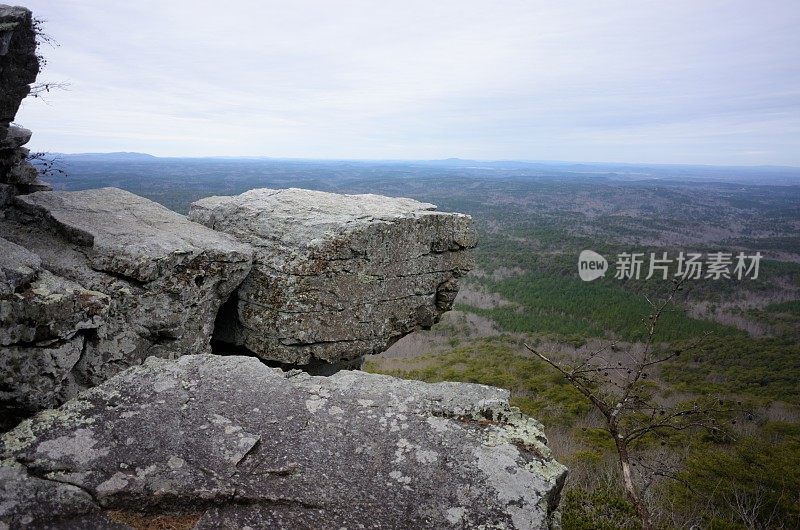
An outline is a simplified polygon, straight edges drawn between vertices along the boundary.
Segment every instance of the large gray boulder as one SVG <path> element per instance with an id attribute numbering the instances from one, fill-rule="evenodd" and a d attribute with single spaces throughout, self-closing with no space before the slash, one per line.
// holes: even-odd
<path id="1" fill-rule="evenodd" d="M 348 370 L 326 378 L 269 368 L 253 357 L 198 355 L 171 361 L 153 358 L 80 395 L 58 409 L 41 413 L 0 438 L 0 488 L 5 498 L 0 504 L 0 523 L 11 527 L 92 528 L 117 527 L 158 519 L 180 520 L 189 528 L 493 528 L 546 529 L 552 524 L 566 470 L 550 456 L 540 424 L 508 405 L 508 391 L 464 383 L 429 384 Z"/>
<path id="2" fill-rule="evenodd" d="M 458 290 L 457 280 L 473 266 L 469 250 L 476 245 L 476 235 L 469 215 L 435 212 L 435 206 L 410 199 L 367 195 L 345 195 L 298 189 L 255 189 L 235 197 L 209 197 L 193 203 L 188 218 L 212 228 L 231 234 L 255 247 L 254 266 L 227 312 L 221 313 L 215 337 L 224 342 L 247 348 L 262 359 L 303 366 L 318 361 L 334 363 L 384 351 L 396 340 L 417 329 L 431 327 L 452 305 Z"/>
<path id="3" fill-rule="evenodd" d="M 55 406 L 84 388 L 97 384 L 152 355 L 163 357 L 210 352 L 210 342 L 217 311 L 250 270 L 252 250 L 228 235 L 211 230 L 148 200 L 118 189 L 106 188 L 76 192 L 39 192 L 14 198 L 15 205 L 0 222 L 0 232 L 10 241 L 0 242 L 13 256 L 24 250 L 30 263 L 26 265 L 18 259 L 0 268 L 6 279 L 0 282 L 0 322 L 0 367 L 4 368 L 0 396 L 27 407 Z M 54 384 L 43 385 L 49 378 Z"/>

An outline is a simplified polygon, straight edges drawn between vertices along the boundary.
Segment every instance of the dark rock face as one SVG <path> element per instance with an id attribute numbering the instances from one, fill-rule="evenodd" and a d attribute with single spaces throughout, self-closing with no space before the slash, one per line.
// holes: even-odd
<path id="1" fill-rule="evenodd" d="M 476 236 L 470 216 L 435 211 L 436 206 L 409 199 L 367 195 L 346 195 L 299 189 L 255 189 L 235 197 L 210 197 L 193 203 L 188 218 L 232 235 L 256 248 L 253 269 L 237 293 L 237 302 L 218 324 L 216 339 L 246 348 L 265 360 L 305 366 L 319 361 L 336 363 L 383 351 L 402 336 L 435 323 L 443 312 L 450 310 L 458 290 L 457 280 L 472 267 L 471 249 L 476 245 Z"/>
<path id="2" fill-rule="evenodd" d="M 74 528 L 91 520 L 95 527 L 112 527 L 123 513 L 194 514 L 197 528 L 476 528 L 549 528 L 566 470 L 551 457 L 539 424 L 507 405 L 507 391 L 479 385 L 456 383 L 429 384 L 347 370 L 326 378 L 268 368 L 252 357 L 200 355 L 169 361 L 152 358 L 72 400 L 57 410 L 42 413 L 0 438 L 0 484 L 7 502 L 0 503 L 0 521 L 13 528 L 51 523 L 52 527 Z M 45 492 L 49 499 L 44 505 L 30 501 Z"/>
<path id="3" fill-rule="evenodd" d="M 0 5 L 0 185 L 6 184 L 11 185 L 15 193 L 22 193 L 41 188 L 44 184 L 38 180 L 38 172 L 27 161 L 28 150 L 22 146 L 29 141 L 31 134 L 29 130 L 10 124 L 14 119 L 22 101 L 30 92 L 30 84 L 34 82 L 39 71 L 39 62 L 36 51 L 36 35 L 31 12 L 25 8 Z M 0 191 L 0 207 L 2 207 L 2 191 Z"/>
<path id="4" fill-rule="evenodd" d="M 0 231 L 6 239 L 0 239 L 0 335 L 1 399 L 34 409 L 57 405 L 83 389 L 97 384 L 152 355 L 166 357 L 209 352 L 214 320 L 221 305 L 241 282 L 250 269 L 252 250 L 231 237 L 197 224 L 153 202 L 122 190 L 110 188 L 77 192 L 39 192 L 15 198 L 16 208 L 6 209 L 7 220 L 0 220 Z"/>

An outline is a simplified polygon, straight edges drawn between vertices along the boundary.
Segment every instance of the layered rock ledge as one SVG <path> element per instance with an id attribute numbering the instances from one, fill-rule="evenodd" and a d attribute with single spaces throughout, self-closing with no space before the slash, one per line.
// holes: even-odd
<path id="1" fill-rule="evenodd" d="M 429 384 L 347 370 L 326 378 L 269 368 L 252 357 L 198 355 L 173 361 L 151 358 L 54 410 L 43 412 L 0 438 L 0 488 L 5 502 L 0 503 L 0 522 L 10 527 L 91 528 L 126 528 L 155 520 L 181 520 L 187 528 L 481 528 L 549 528 L 566 471 L 552 459 L 539 424 L 508 405 L 506 391 L 479 385 L 456 383 Z"/>
<path id="2" fill-rule="evenodd" d="M 234 236 L 255 248 L 253 269 L 237 292 L 238 297 L 219 317 L 215 338 L 225 343 L 243 347 L 265 360 L 305 366 L 316 361 L 335 363 L 385 351 L 396 340 L 417 329 L 431 327 L 452 305 L 458 290 L 457 279 L 472 267 L 470 249 L 476 245 L 476 235 L 469 215 L 435 212 L 435 206 L 410 199 L 367 195 L 345 195 L 298 189 L 255 189 L 235 197 L 210 197 L 193 203 L 188 218 Z"/>
<path id="3" fill-rule="evenodd" d="M 4 367 L 0 399 L 33 409 L 59 404 L 82 389 L 92 386 L 151 355 L 166 357 L 210 352 L 210 342 L 217 311 L 250 270 L 252 250 L 228 235 L 213 231 L 142 197 L 114 188 L 73 192 L 40 192 L 16 197 L 0 224 L 2 261 L 0 283 L 0 322 L 0 366 Z"/>
<path id="4" fill-rule="evenodd" d="M 23 146 L 31 139 L 31 130 L 12 124 L 23 99 L 29 94 L 39 72 L 39 58 L 36 51 L 37 47 L 36 30 L 31 12 L 26 8 L 0 5 L 0 209 L 4 206 L 6 196 L 49 188 L 39 178 L 38 172 L 28 161 L 29 150 Z"/>

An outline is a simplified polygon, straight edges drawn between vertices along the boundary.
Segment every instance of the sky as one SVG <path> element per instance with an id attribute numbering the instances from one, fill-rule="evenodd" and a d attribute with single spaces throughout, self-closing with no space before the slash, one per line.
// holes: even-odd
<path id="1" fill-rule="evenodd" d="M 797 0 L 545 1 L 401 0 L 263 0 L 259 1 L 149 0 L 19 0 L 46 22 L 46 31 L 60 46 L 42 46 L 48 61 L 38 80 L 67 83 L 67 89 L 25 101 L 16 121 L 33 130 L 32 150 L 57 152 L 139 151 L 161 156 L 262 156 L 303 158 L 544 160 L 742 165 L 800 165 L 800 4 Z"/>

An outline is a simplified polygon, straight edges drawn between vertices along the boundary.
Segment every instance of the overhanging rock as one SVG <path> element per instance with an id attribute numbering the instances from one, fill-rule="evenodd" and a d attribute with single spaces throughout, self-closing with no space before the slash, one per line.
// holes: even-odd
<path id="1" fill-rule="evenodd" d="M 457 280 L 473 266 L 469 250 L 476 245 L 476 235 L 469 215 L 435 212 L 435 206 L 410 199 L 367 195 L 345 195 L 298 189 L 256 189 L 234 197 L 210 197 L 193 203 L 188 218 L 232 235 L 256 248 L 253 269 L 238 291 L 238 297 L 217 323 L 215 339 L 246 348 L 263 359 L 304 366 L 317 360 L 334 363 L 384 351 L 396 340 L 417 329 L 430 327 L 453 303 L 458 289 Z"/>
<path id="2" fill-rule="evenodd" d="M 72 400 L 57 410 L 45 411 L 0 438 L 0 490 L 5 492 L 0 508 L 0 521 L 13 528 L 50 522 L 51 527 L 111 527 L 121 521 L 146 521 L 148 517 L 181 517 L 198 528 L 479 528 L 548 529 L 567 471 L 552 458 L 539 424 L 508 405 L 508 391 L 479 385 L 459 383 L 429 384 L 347 370 L 326 378 L 269 368 L 252 357 L 197 355 L 170 361 L 152 358 Z M 31 502 L 37 492 L 49 492 L 46 504 Z"/>
<path id="3" fill-rule="evenodd" d="M 26 252 L 27 261 L 20 258 L 0 268 L 0 323 L 0 365 L 4 368 L 0 399 L 28 407 L 54 406 L 75 395 L 78 390 L 93 386 L 151 355 L 166 357 L 209 352 L 214 321 L 219 308 L 250 270 L 252 250 L 229 235 L 213 231 L 151 201 L 119 189 L 105 188 L 75 192 L 40 192 L 16 197 L 4 220 L 0 218 L 0 232 L 12 242 L 0 241 L 0 247 Z"/>
<path id="4" fill-rule="evenodd" d="M 24 7 L 0 5 L 0 189 L 0 205 L 1 209 L 4 205 L 3 196 L 9 193 L 16 195 L 48 187 L 38 179 L 38 172 L 28 161 L 29 150 L 23 147 L 31 138 L 31 131 L 12 124 L 22 101 L 30 92 L 39 71 L 39 58 L 37 52 L 37 28 L 30 11 Z"/>

